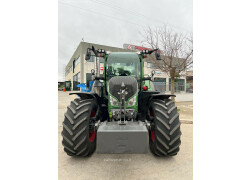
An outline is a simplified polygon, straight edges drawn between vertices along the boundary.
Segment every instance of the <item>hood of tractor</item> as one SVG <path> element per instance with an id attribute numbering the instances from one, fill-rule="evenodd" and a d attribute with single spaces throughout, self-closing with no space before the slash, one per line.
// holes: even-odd
<path id="1" fill-rule="evenodd" d="M 120 95 L 119 93 L 122 87 L 122 85 L 125 85 L 125 91 L 127 91 L 127 93 L 125 97 L 125 101 L 129 101 L 127 100 L 129 99 L 137 93 L 137 81 L 134 77 L 124 76 L 115 76 L 117 77 L 112 77 L 109 81 L 109 93 L 116 98 L 117 98 L 118 101 L 120 101 Z"/>

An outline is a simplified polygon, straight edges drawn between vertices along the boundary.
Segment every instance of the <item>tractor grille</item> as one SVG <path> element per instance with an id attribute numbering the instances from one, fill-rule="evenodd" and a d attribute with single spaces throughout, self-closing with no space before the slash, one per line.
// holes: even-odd
<path id="1" fill-rule="evenodd" d="M 125 86 L 125 88 L 128 93 L 125 97 L 125 101 L 126 101 L 137 92 L 137 81 L 134 77 L 120 76 L 115 76 L 117 77 L 112 77 L 109 82 L 109 92 L 120 101 L 120 95 L 117 93 L 120 91 L 122 82 L 124 82 Z"/>

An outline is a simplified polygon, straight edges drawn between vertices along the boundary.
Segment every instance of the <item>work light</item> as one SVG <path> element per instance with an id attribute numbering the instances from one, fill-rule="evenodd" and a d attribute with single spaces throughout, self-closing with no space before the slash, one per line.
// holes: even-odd
<path id="1" fill-rule="evenodd" d="M 111 96 L 110 97 L 110 101 L 112 106 L 118 106 L 118 103 L 116 99 Z"/>
<path id="2" fill-rule="evenodd" d="M 136 103 L 136 96 L 135 96 L 129 100 L 128 105 L 130 106 L 134 106 Z"/>

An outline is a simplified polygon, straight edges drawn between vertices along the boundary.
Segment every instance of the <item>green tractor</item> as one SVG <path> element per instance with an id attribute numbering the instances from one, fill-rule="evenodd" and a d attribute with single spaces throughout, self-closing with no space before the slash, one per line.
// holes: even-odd
<path id="1" fill-rule="evenodd" d="M 78 92 L 70 93 L 70 95 L 75 94 L 79 97 L 73 100 L 68 107 L 63 124 L 63 129 L 62 133 L 64 150 L 69 156 L 90 156 L 95 150 L 99 153 L 107 154 L 108 153 L 148 153 L 148 145 L 152 153 L 157 156 L 175 156 L 179 151 L 181 133 L 179 116 L 175 103 L 170 98 L 172 95 L 165 94 L 155 91 L 152 83 L 154 72 L 149 77 L 144 77 L 144 64 L 143 59 L 154 52 L 157 60 L 161 60 L 160 53 L 157 53 L 158 49 L 150 50 L 145 49 L 140 52 L 107 52 L 102 49 L 96 50 L 92 45 L 92 48 L 88 48 L 84 59 L 89 60 L 91 56 L 95 56 L 95 70 L 91 71 L 94 82 L 92 86 L 91 92 Z M 100 66 L 99 57 L 104 57 L 104 67 L 103 74 L 100 76 Z"/>

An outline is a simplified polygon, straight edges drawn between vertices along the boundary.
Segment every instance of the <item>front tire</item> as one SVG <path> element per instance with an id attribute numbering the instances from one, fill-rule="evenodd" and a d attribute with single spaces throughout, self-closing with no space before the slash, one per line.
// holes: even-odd
<path id="1" fill-rule="evenodd" d="M 151 122 L 152 127 L 149 131 L 150 143 L 150 149 L 152 153 L 158 156 L 172 156 L 176 155 L 179 151 L 181 143 L 180 137 L 181 137 L 179 114 L 177 111 L 177 108 L 172 100 L 169 99 L 165 100 L 153 99 L 151 102 L 149 110 L 149 115 Z"/>
<path id="2" fill-rule="evenodd" d="M 92 154 L 95 150 L 96 146 L 96 130 L 91 126 L 96 119 L 97 117 L 98 106 L 95 100 L 91 99 L 83 99 L 77 98 L 79 99 L 74 99 L 67 108 L 67 112 L 65 114 L 65 118 L 63 122 L 63 130 L 61 134 L 63 138 L 62 143 L 64 147 L 64 151 L 70 156 L 88 156 Z"/>

